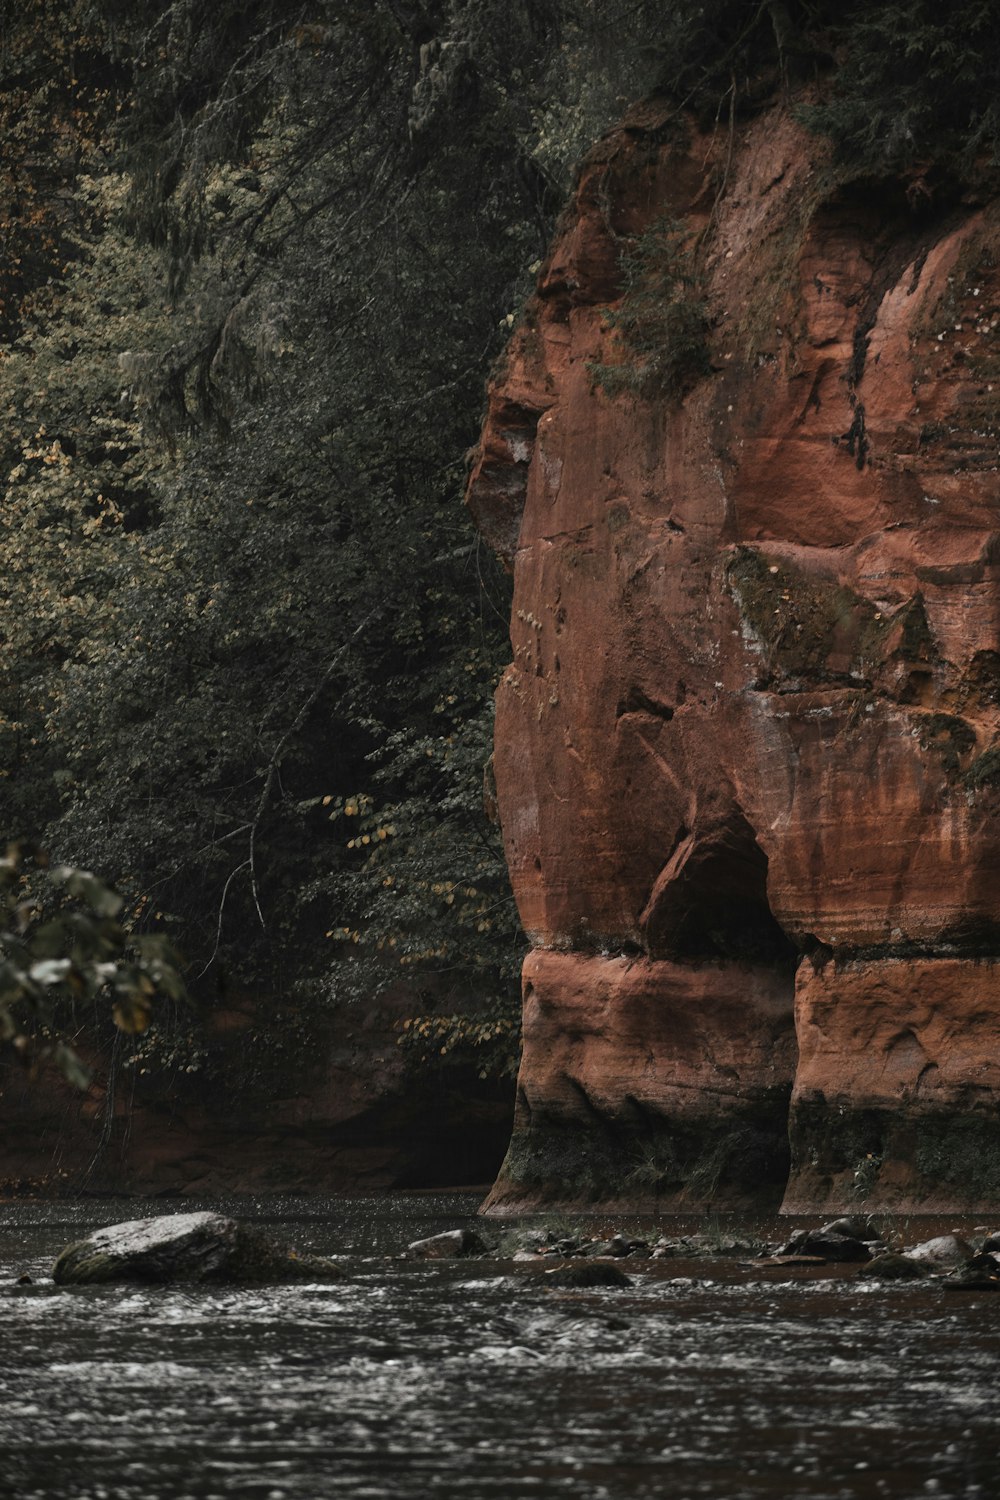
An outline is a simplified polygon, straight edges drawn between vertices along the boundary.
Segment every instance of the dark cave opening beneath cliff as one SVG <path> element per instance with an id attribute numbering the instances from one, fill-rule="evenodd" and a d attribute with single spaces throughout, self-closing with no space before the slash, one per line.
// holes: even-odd
<path id="1" fill-rule="evenodd" d="M 799 954 L 772 913 L 767 890 L 768 860 L 742 810 L 737 807 L 706 830 L 685 833 L 654 885 L 641 921 L 649 957 L 685 962 L 739 960 L 793 966 Z"/>

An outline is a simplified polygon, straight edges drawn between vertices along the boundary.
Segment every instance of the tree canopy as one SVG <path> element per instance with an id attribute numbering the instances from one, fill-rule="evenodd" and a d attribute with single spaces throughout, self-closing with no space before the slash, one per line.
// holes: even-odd
<path id="1" fill-rule="evenodd" d="M 533 108 L 544 110 L 555 7 L 437 7 L 437 33 L 415 7 L 335 4 L 205 6 L 177 1 L 147 23 L 134 5 L 34 6 L 8 25 L 8 55 L 26 59 L 18 97 L 38 100 L 27 152 L 46 149 L 53 78 L 61 77 L 76 134 L 50 215 L 56 222 L 14 305 L 0 375 L 5 422 L 0 733 L 11 826 L 55 851 L 109 873 L 124 895 L 135 931 L 177 935 L 196 995 L 237 989 L 271 995 L 276 1027 L 289 1006 L 325 1006 L 403 984 L 413 996 L 407 1050 L 473 1059 L 481 1071 L 510 1071 L 515 1054 L 520 939 L 496 832 L 481 812 L 482 768 L 489 754 L 492 687 L 505 655 L 507 583 L 477 542 L 460 504 L 466 450 L 475 437 L 483 377 L 542 252 L 559 192 L 524 151 Z M 85 57 L 93 83 L 81 107 L 76 60 Z"/>

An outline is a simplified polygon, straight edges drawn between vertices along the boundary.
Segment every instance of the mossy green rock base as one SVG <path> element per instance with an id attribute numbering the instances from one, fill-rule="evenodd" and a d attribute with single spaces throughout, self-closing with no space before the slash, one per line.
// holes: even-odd
<path id="1" fill-rule="evenodd" d="M 122 1281 L 157 1283 L 217 1281 L 233 1283 L 280 1283 L 299 1280 L 336 1280 L 344 1274 L 336 1263 L 323 1257 L 298 1254 L 294 1249 L 274 1242 L 258 1230 L 221 1215 L 208 1211 L 155 1217 L 110 1226 L 64 1248 L 53 1266 L 53 1280 L 60 1285 L 91 1285 Z"/>

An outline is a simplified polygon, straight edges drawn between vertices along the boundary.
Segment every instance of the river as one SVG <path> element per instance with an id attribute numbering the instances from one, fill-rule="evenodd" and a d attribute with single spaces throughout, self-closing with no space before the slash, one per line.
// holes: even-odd
<path id="1" fill-rule="evenodd" d="M 566 1496 L 578 1500 L 876 1500 L 994 1500 L 1000 1489 L 1000 1295 L 948 1293 L 932 1283 L 880 1285 L 855 1279 L 855 1267 L 762 1268 L 740 1258 L 623 1262 L 633 1279 L 627 1290 L 556 1292 L 532 1266 L 497 1259 L 428 1263 L 398 1258 L 413 1238 L 472 1222 L 476 1200 L 466 1194 L 215 1202 L 90 1201 L 0 1204 L 0 1281 L 28 1272 L 37 1283 L 0 1300 L 0 1495 L 19 1500 L 424 1500 L 515 1500 Z M 258 1289 L 109 1287 L 57 1292 L 43 1281 L 59 1248 L 102 1223 L 212 1206 L 269 1225 L 304 1249 L 343 1257 L 350 1276 L 342 1283 Z M 910 1242 L 942 1226 L 910 1226 Z"/>

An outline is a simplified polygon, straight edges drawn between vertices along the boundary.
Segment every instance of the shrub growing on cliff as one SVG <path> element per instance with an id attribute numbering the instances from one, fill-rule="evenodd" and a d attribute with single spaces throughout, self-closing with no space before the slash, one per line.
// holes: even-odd
<path id="1" fill-rule="evenodd" d="M 709 320 L 690 234 L 684 225 L 668 217 L 659 219 L 627 246 L 620 259 L 623 291 L 619 306 L 605 315 L 605 326 L 613 332 L 619 360 L 589 365 L 595 385 L 612 397 L 626 392 L 644 399 L 681 399 L 710 368 L 708 348 Z"/>

